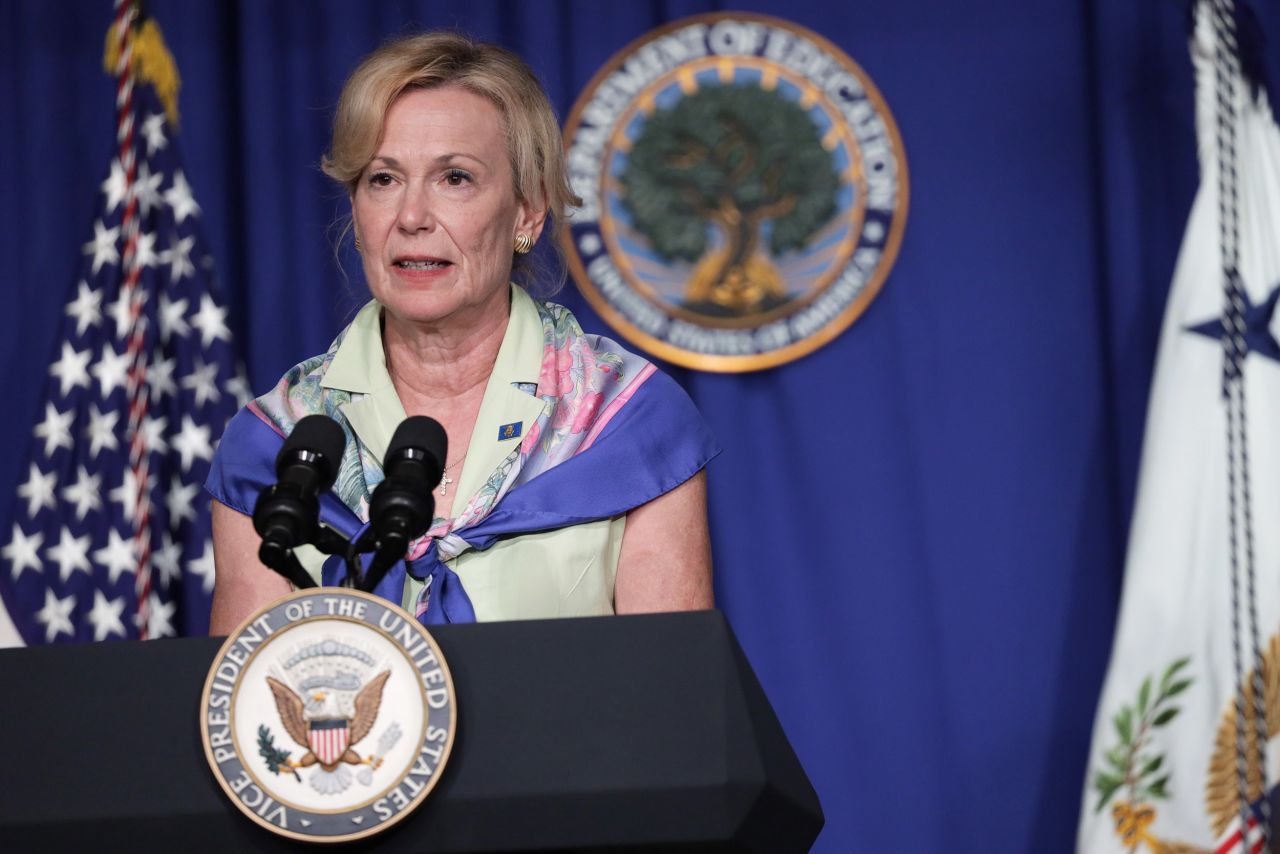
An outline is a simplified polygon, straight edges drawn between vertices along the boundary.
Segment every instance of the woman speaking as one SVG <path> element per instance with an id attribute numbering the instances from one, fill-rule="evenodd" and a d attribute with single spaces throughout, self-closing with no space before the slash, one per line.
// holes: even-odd
<path id="1" fill-rule="evenodd" d="M 321 499 L 321 520 L 349 536 L 365 521 L 391 434 L 408 415 L 429 415 L 445 427 L 449 447 L 432 525 L 375 589 L 429 623 L 711 608 L 712 593 L 704 466 L 718 449 L 683 390 L 652 365 L 606 338 L 584 333 L 568 309 L 535 297 L 552 289 L 536 275 L 527 253 L 545 233 L 553 242 L 574 196 L 567 182 L 560 131 L 544 91 L 528 66 L 511 52 L 457 34 L 436 32 L 402 38 L 383 45 L 356 67 L 340 97 L 324 171 L 346 190 L 351 204 L 351 230 L 373 298 L 323 354 L 302 362 L 231 420 L 209 474 L 217 574 L 210 633 L 226 634 L 251 613 L 289 590 L 289 582 L 259 563 L 251 512 L 259 490 L 274 481 L 274 459 L 285 437 L 305 415 L 326 414 L 342 425 L 347 441 L 334 490 Z M 341 580 L 341 561 L 303 546 L 297 556 L 312 576 L 328 585 Z"/>

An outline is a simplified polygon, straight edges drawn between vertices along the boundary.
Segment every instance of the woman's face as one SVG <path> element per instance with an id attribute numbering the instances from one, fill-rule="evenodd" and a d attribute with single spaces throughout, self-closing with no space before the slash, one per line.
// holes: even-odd
<path id="1" fill-rule="evenodd" d="M 521 232 L 537 238 L 544 217 L 517 200 L 506 146 L 502 114 L 491 101 L 458 86 L 406 91 L 388 109 L 379 148 L 362 175 L 352 201 L 356 233 L 361 242 L 364 271 L 372 293 L 396 319 L 432 325 L 448 320 L 463 327 L 504 316 L 514 237 Z"/>

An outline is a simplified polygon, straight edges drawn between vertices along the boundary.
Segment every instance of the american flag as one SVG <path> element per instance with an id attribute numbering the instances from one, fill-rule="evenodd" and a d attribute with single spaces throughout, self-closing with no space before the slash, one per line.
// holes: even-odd
<path id="1" fill-rule="evenodd" d="M 113 33 L 119 33 L 118 136 L 61 325 L 8 526 L 0 531 L 0 597 L 24 643 L 34 644 L 206 633 L 214 575 L 208 502 L 202 488 L 217 438 L 248 394 L 201 228 L 201 213 L 184 170 L 174 129 L 154 87 L 129 66 L 131 43 L 140 26 L 132 3 L 119 3 Z"/>
<path id="2" fill-rule="evenodd" d="M 1258 820 L 1260 804 L 1255 802 L 1248 811 L 1245 837 L 1242 843 L 1241 825 L 1239 816 L 1235 817 L 1217 841 L 1214 850 L 1215 854 L 1243 854 L 1247 850 L 1248 854 L 1263 854 L 1266 842 L 1263 829 Z"/>

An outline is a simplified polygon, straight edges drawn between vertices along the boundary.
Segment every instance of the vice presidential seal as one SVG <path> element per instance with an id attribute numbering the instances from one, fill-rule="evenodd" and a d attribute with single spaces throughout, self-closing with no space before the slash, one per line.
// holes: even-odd
<path id="1" fill-rule="evenodd" d="M 908 190 L 905 156 L 897 128 L 879 92 L 854 61 L 818 34 L 776 18 L 740 13 L 719 13 L 680 20 L 632 42 L 595 75 L 574 106 L 565 130 L 570 180 L 584 204 L 570 218 L 564 241 L 571 272 L 592 306 L 625 337 L 660 357 L 685 366 L 716 371 L 748 371 L 777 365 L 808 353 L 834 338 L 860 315 L 880 289 L 896 257 L 905 224 Z"/>
<path id="2" fill-rule="evenodd" d="M 436 783 L 451 751 L 457 722 L 450 673 L 434 640 L 414 618 L 390 602 L 356 591 L 333 587 L 299 591 L 270 605 L 240 626 L 222 646 L 208 675 L 202 697 L 201 728 L 206 755 L 217 781 L 236 806 L 255 822 L 281 835 L 313 841 L 337 842 L 369 836 L 399 821 L 421 804 Z"/>

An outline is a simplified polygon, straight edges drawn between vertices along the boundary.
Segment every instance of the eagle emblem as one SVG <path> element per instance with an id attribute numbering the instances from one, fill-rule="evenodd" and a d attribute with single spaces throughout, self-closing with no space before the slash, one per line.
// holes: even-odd
<path id="1" fill-rule="evenodd" d="M 200 726 L 203 748 L 216 782 L 237 810 L 256 825 L 285 837 L 320 842 L 342 842 L 370 837 L 401 821 L 425 801 L 438 783 L 453 746 L 457 717 L 453 684 L 443 652 L 420 621 L 394 603 L 355 589 L 326 587 L 298 590 L 265 606 L 227 638 L 210 667 L 201 699 Z"/>
<path id="2" fill-rule="evenodd" d="M 354 748 L 370 734 L 377 720 L 385 685 L 391 674 L 387 668 L 366 679 L 376 668 L 374 658 L 363 650 L 331 638 L 299 649 L 284 661 L 282 678 L 266 676 L 283 727 L 293 741 L 305 751 L 298 760 L 277 749 L 266 730 L 260 732 L 260 750 L 271 771 L 278 774 L 284 769 L 298 776 L 298 769 L 315 768 L 310 777 L 311 786 L 322 794 L 337 794 L 350 786 L 352 775 L 344 765 L 361 766 L 360 782 L 368 786 L 383 757 L 399 737 L 399 727 L 394 723 L 383 733 L 376 751 L 364 757 Z"/>

